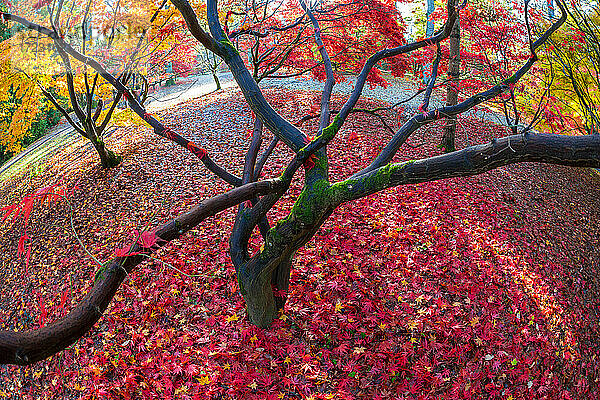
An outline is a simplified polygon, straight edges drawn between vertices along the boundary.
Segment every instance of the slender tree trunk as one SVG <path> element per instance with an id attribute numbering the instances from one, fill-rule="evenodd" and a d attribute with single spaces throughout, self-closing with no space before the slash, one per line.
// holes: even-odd
<path id="1" fill-rule="evenodd" d="M 447 88 L 447 100 L 446 105 L 449 106 L 456 105 L 458 101 L 458 87 L 460 71 L 460 22 L 458 18 L 453 27 L 450 37 L 449 62 L 448 77 L 450 81 Z M 446 123 L 444 127 L 444 132 L 440 146 L 445 152 L 450 152 L 455 151 L 455 137 L 457 121 L 455 115 L 446 119 Z"/>
<path id="2" fill-rule="evenodd" d="M 86 131 L 87 137 L 92 143 L 94 147 L 100 158 L 102 168 L 107 169 L 115 167 L 119 165 L 121 161 L 121 157 L 110 150 L 106 148 L 105 144 L 97 135 L 94 129 L 86 125 Z"/>
<path id="3" fill-rule="evenodd" d="M 219 79 L 216 73 L 214 71 L 212 75 L 216 85 L 216 91 L 221 90 L 221 84 Z"/>
<path id="4" fill-rule="evenodd" d="M 105 147 L 104 142 L 98 139 L 93 143 L 96 150 L 100 157 L 102 168 L 107 169 L 115 167 L 119 165 L 121 161 L 121 157 Z"/>

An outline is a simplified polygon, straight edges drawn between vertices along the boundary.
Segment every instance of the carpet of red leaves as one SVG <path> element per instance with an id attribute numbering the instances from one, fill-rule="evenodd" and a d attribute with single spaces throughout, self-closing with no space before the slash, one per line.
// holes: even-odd
<path id="1" fill-rule="evenodd" d="M 398 187 L 340 207 L 296 257 L 286 309 L 269 330 L 259 330 L 246 322 L 244 306 L 227 252 L 232 210 L 207 221 L 162 251 L 128 277 L 105 315 L 90 333 L 62 353 L 31 367 L 0 366 L 0 398 L 355 399 L 525 399 L 599 398 L 600 270 L 600 192 L 599 179 L 589 171 L 529 164 L 503 168 L 480 176 Z M 198 161 L 177 146 L 156 138 L 147 128 L 123 129 L 106 142 L 125 157 L 122 166 L 110 171 L 98 170 L 95 158 L 80 149 L 68 149 L 49 162 L 48 171 L 5 182 L 1 192 L 7 202 L 61 178 L 72 189 L 73 227 L 95 257 L 105 261 L 130 238 L 132 229 L 146 230 L 227 187 L 210 176 Z M 0 226 L 1 266 L 0 329 L 34 328 L 66 313 L 88 287 L 96 268 L 70 234 L 69 209 L 64 202 L 35 210 L 28 232 L 32 240 L 32 258 L 26 274 L 23 261 L 16 258 L 17 242 L 22 233 L 18 221 Z M 237 92 L 230 90 L 194 100 L 159 115 L 170 126 L 197 141 L 230 170 L 238 174 L 251 127 L 250 114 Z M 390 136 L 370 116 L 354 115 L 330 149 L 332 179 L 341 179 L 364 165 Z M 302 116 L 316 101 L 313 93 L 267 92 L 285 116 Z M 464 119 L 458 132 L 459 148 L 504 134 L 501 127 Z M 403 152 L 398 160 L 437 154 L 438 129 L 420 132 L 410 144 L 422 146 Z M 280 146 L 276 156 L 264 173 L 274 176 L 290 154 Z M 271 220 L 286 213 L 300 185 L 296 184 L 289 197 L 270 214 Z"/>

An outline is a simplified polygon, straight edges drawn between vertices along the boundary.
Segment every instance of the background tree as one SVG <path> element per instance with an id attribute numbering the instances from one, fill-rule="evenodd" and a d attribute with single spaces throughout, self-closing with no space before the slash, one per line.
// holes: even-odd
<path id="1" fill-rule="evenodd" d="M 216 91 L 221 90 L 221 83 L 218 76 L 219 69 L 222 64 L 222 60 L 217 56 L 213 53 L 209 52 L 207 48 L 202 48 L 199 62 L 201 71 L 208 70 L 215 81 L 216 87 Z"/>
<path id="2" fill-rule="evenodd" d="M 552 37 L 544 47 L 539 68 L 536 75 L 540 86 L 548 89 L 548 100 L 538 108 L 532 108 L 528 113 L 539 115 L 541 127 L 554 131 L 571 130 L 586 134 L 598 134 L 600 130 L 600 111 L 598 105 L 600 101 L 600 73 L 598 62 L 600 55 L 600 10 L 596 4 L 584 4 L 576 1 L 576 6 L 570 8 L 568 17 L 565 23 L 565 28 Z"/>
<path id="3" fill-rule="evenodd" d="M 457 2 L 456 6 L 461 9 L 460 20 L 451 35 L 447 46 L 431 45 L 414 52 L 414 58 L 423 65 L 423 84 L 420 91 L 440 94 L 443 89 L 446 106 L 452 106 L 480 92 L 482 86 L 500 83 L 510 77 L 529 56 L 525 23 L 523 16 L 524 10 L 521 6 L 475 1 L 477 2 Z M 513 128 L 513 133 L 517 134 L 517 126 L 523 117 L 520 110 L 527 102 L 521 99 L 525 94 L 524 88 L 525 84 L 521 81 L 510 87 L 509 91 L 487 102 L 493 109 L 504 114 L 505 123 Z M 455 150 L 455 134 L 457 123 L 455 116 L 449 116 L 445 122 L 439 147 L 447 152 Z M 434 8 L 432 2 L 428 8 L 427 21 L 428 32 L 418 32 L 428 37 L 429 31 L 433 32 L 434 21 L 445 18 L 445 11 L 442 7 Z M 429 106 L 430 96 L 425 96 L 420 107 L 425 112 Z M 538 91 L 529 101 L 537 104 L 537 99 L 545 97 Z M 532 13 L 538 23 L 540 13 Z M 519 9 L 516 14 L 513 6 Z M 426 88 L 431 84 L 431 89 Z"/>
<path id="4" fill-rule="evenodd" d="M 135 89 L 133 93 L 141 103 L 145 101 L 148 89 L 148 75 L 168 61 L 178 66 L 193 58 L 174 11 L 161 10 L 166 2 L 156 5 L 144 6 L 134 2 L 121 1 L 111 10 L 106 10 L 107 5 L 95 5 L 90 1 L 69 3 L 71 11 L 66 18 L 61 17 L 63 2 L 39 2 L 19 2 L 16 12 L 27 11 L 32 13 L 34 20 L 50 21 L 53 30 L 59 33 L 55 39 L 31 30 L 22 30 L 1 45 L 4 65 L 10 70 L 1 84 L 7 93 L 14 92 L 18 98 L 28 99 L 26 103 L 22 100 L 11 120 L 10 127 L 4 135 L 5 140 L 11 139 L 18 144 L 29 126 L 22 121 L 32 122 L 32 111 L 36 109 L 40 96 L 44 96 L 50 107 L 60 112 L 75 131 L 90 141 L 100 158 L 102 167 L 109 168 L 118 165 L 121 158 L 105 147 L 104 139 L 112 118 L 123 96 L 123 92 L 117 91 L 96 72 L 63 51 L 57 40 L 67 41 L 82 54 L 105 58 L 109 61 L 106 66 L 125 84 L 130 84 Z"/>
<path id="5" fill-rule="evenodd" d="M 460 49 L 460 37 L 461 33 L 460 20 L 458 17 L 451 32 L 449 42 L 448 83 L 446 93 L 446 106 L 455 106 L 458 102 L 458 87 L 460 79 L 460 66 L 461 62 Z M 444 132 L 441 143 L 442 149 L 446 152 L 451 152 L 455 150 L 456 117 L 450 117 L 446 119 L 446 124 L 444 127 Z M 459 3 L 457 0 L 454 7 L 458 7 Z"/>
<path id="6" fill-rule="evenodd" d="M 383 48 L 372 54 L 354 54 L 346 60 L 351 64 L 363 61 L 353 90 L 332 121 L 330 102 L 335 79 L 328 46 L 323 40 L 321 24 L 330 21 L 323 10 L 336 11 L 339 5 L 299 3 L 312 29 L 325 78 L 325 88 L 321 95 L 318 126 L 311 131 L 302 130 L 281 116 L 266 99 L 244 60 L 224 30 L 215 0 L 207 0 L 207 16 L 210 34 L 203 29 L 196 12 L 186 0 L 174 0 L 192 35 L 209 50 L 220 56 L 229 67 L 245 99 L 258 120 L 293 153 L 288 164 L 273 178 L 261 180 L 254 167 L 260 146 L 254 134 L 239 177 L 223 168 L 210 159 L 207 151 L 184 139 L 147 113 L 129 89 L 97 61 L 83 54 L 58 36 L 55 31 L 8 13 L 1 14 L 5 19 L 19 23 L 54 39 L 64 52 L 92 68 L 119 91 L 125 93 L 131 108 L 151 126 L 156 133 L 183 145 L 200 158 L 208 169 L 236 188 L 202 202 L 188 212 L 154 230 L 142 233 L 138 239 L 118 252 L 116 258 L 104 264 L 97 274 L 92 288 L 75 309 L 63 318 L 40 329 L 24 332 L 0 332 L 0 363 L 28 364 L 45 358 L 68 346 L 88 331 L 100 317 L 126 276 L 151 253 L 168 242 L 179 237 L 208 217 L 236 205 L 239 210 L 230 238 L 230 252 L 250 321 L 260 327 L 268 327 L 284 305 L 293 257 L 297 251 L 309 241 L 323 223 L 339 205 L 394 186 L 477 174 L 508 164 L 530 161 L 576 166 L 600 166 L 600 137 L 596 135 L 572 136 L 526 133 L 498 138 L 486 143 L 438 156 L 405 162 L 393 162 L 394 157 L 410 136 L 423 126 L 467 111 L 510 90 L 537 62 L 536 52 L 566 20 L 565 3 L 558 2 L 561 18 L 539 34 L 528 43 L 529 58 L 507 78 L 467 98 L 456 105 L 428 109 L 434 77 L 425 91 L 422 110 L 403 123 L 375 158 L 354 174 L 331 182 L 327 144 L 334 140 L 361 96 L 364 87 L 378 62 L 402 63 L 404 57 L 412 52 L 448 40 L 459 13 L 451 0 L 446 5 L 446 16 L 444 26 L 429 39 L 406 43 L 396 37 L 385 43 L 377 42 Z M 272 224 L 267 213 L 285 196 L 296 175 L 302 179 L 302 189 L 286 217 Z M 258 250 L 248 245 L 258 226 L 269 222 L 269 230 L 261 229 L 264 241 Z M 24 205 L 19 203 L 8 209 L 8 214 L 21 212 Z M 41 198 L 54 195 L 51 189 L 35 194 Z M 369 31 L 351 27 L 359 36 Z M 303 166 L 304 174 L 298 172 Z"/>

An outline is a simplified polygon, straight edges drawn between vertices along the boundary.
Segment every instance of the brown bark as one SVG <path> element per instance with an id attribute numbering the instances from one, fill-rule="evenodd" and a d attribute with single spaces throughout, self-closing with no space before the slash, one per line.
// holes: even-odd
<path id="1" fill-rule="evenodd" d="M 156 249 L 142 248 L 138 243 L 132 246 L 130 254 L 138 253 L 142 254 L 116 258 L 101 268 L 94 281 L 93 287 L 77 306 L 66 316 L 53 323 L 42 328 L 24 332 L 0 331 L 0 364 L 9 364 L 28 365 L 44 359 L 64 349 L 88 332 L 103 314 L 126 275 L 132 272 L 136 266 L 146 259 L 143 254 L 153 253 Z M 201 203 L 193 209 L 159 228 L 155 232 L 158 239 L 156 248 L 164 245 L 168 242 L 177 238 L 207 218 L 213 216 L 219 212 L 259 195 L 263 195 L 280 190 L 281 181 L 267 180 L 236 188 Z"/>
<path id="2" fill-rule="evenodd" d="M 216 73 L 213 73 L 213 78 L 216 84 L 216 91 L 221 90 L 221 84 L 219 79 Z"/>
<path id="3" fill-rule="evenodd" d="M 105 147 L 104 142 L 98 139 L 93 142 L 94 147 L 96 150 L 100 158 L 102 168 L 107 169 L 115 167 L 119 165 L 121 161 L 121 157 Z"/>
<path id="4" fill-rule="evenodd" d="M 449 46 L 449 62 L 448 77 L 449 81 L 447 89 L 447 97 L 446 106 L 452 106 L 458 104 L 458 87 L 460 71 L 460 20 L 457 18 L 450 35 Z M 456 125 L 457 123 L 456 116 L 451 116 L 446 119 L 446 123 L 444 127 L 444 132 L 440 146 L 445 152 L 450 152 L 455 151 L 455 143 Z"/>

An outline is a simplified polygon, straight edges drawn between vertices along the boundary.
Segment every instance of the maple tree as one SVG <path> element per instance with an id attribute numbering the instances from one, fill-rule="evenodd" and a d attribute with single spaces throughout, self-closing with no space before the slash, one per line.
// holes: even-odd
<path id="1" fill-rule="evenodd" d="M 596 4 L 584 4 L 578 0 L 570 10 L 569 15 L 565 23 L 565 28 L 552 37 L 544 47 L 540 65 L 536 72 L 537 81 L 548 93 L 546 103 L 538 109 L 533 109 L 529 113 L 538 113 L 541 121 L 541 126 L 552 131 L 572 131 L 597 135 L 600 131 L 600 113 L 598 108 L 600 89 L 600 77 L 596 63 L 600 50 L 600 10 Z"/>
<path id="2" fill-rule="evenodd" d="M 111 168 L 119 164 L 121 158 L 105 146 L 104 139 L 116 113 L 121 115 L 117 119 L 127 121 L 131 115 L 118 109 L 124 93 L 113 88 L 101 75 L 63 51 L 59 41 L 68 40 L 81 54 L 110 60 L 106 65 L 119 80 L 135 89 L 131 93 L 143 104 L 147 96 L 149 80 L 156 80 L 157 71 L 167 61 L 175 64 L 176 68 L 190 63 L 191 53 L 181 22 L 174 18 L 174 11 L 162 10 L 166 2 L 148 6 L 132 1 L 119 1 L 111 11 L 103 4 L 96 5 L 91 1 L 73 1 L 70 12 L 64 12 L 62 2 L 39 1 L 34 3 L 20 2 L 10 6 L 19 14 L 31 15 L 33 21 L 49 21 L 55 36 L 42 35 L 34 29 L 21 29 L 2 43 L 0 51 L 5 78 L 0 85 L 1 92 L 8 94 L 13 93 L 20 102 L 4 130 L 2 140 L 10 151 L 20 151 L 20 143 L 39 107 L 40 97 L 44 96 L 49 107 L 59 111 L 75 131 L 91 142 L 99 157 L 103 168 Z"/>
<path id="3" fill-rule="evenodd" d="M 513 74 L 530 56 L 527 30 L 522 15 L 527 7 L 514 4 L 480 1 L 472 1 L 464 4 L 458 3 L 462 8 L 459 22 L 455 25 L 448 41 L 448 46 L 441 46 L 436 50 L 432 46 L 418 54 L 419 60 L 430 60 L 426 65 L 428 75 L 435 74 L 436 85 L 445 90 L 446 106 L 454 105 L 480 92 L 482 87 L 498 84 L 510 78 Z M 540 82 L 533 82 L 529 76 L 512 84 L 507 91 L 487 102 L 502 116 L 501 120 L 512 129 L 513 135 L 523 130 L 523 126 L 519 129 L 520 124 L 526 117 L 535 124 L 535 108 L 547 95 L 537 88 Z M 455 134 L 457 121 L 455 116 L 448 116 L 440 145 L 445 151 L 455 151 Z M 539 12 L 529 11 L 530 19 L 536 21 L 536 26 L 547 26 L 546 22 Z M 434 10 L 429 22 L 443 17 L 442 10 Z M 538 50 L 539 58 L 544 58 L 544 48 Z M 533 66 L 533 72 L 537 72 L 537 66 Z M 440 79 L 444 74 L 447 79 Z"/>
<path id="4" fill-rule="evenodd" d="M 562 16 L 537 34 L 528 26 L 527 59 L 507 77 L 453 105 L 429 109 L 429 99 L 436 80 L 434 72 L 425 90 L 425 99 L 419 111 L 404 122 L 368 165 L 363 165 L 338 181 L 330 182 L 328 144 L 340 139 L 338 133 L 356 107 L 366 82 L 382 82 L 376 65 L 385 59 L 398 74 L 407 68 L 411 53 L 448 40 L 461 9 L 450 0 L 446 5 L 444 26 L 431 37 L 410 42 L 388 33 L 401 31 L 399 20 L 392 18 L 394 5 L 376 0 L 368 1 L 370 20 L 364 18 L 365 29 L 346 24 L 359 43 L 371 38 L 370 48 L 380 48 L 372 54 L 363 54 L 364 48 L 339 54 L 350 71 L 359 71 L 353 90 L 332 120 L 331 97 L 336 77 L 330 50 L 345 46 L 324 34 L 326 26 L 344 20 L 330 17 L 347 4 L 326 3 L 297 3 L 294 21 L 301 20 L 304 32 L 311 32 L 317 52 L 301 46 L 293 46 L 294 51 L 303 52 L 306 64 L 296 59 L 298 66 L 324 78 L 325 82 L 318 109 L 318 122 L 312 131 L 302 130 L 278 113 L 264 95 L 257 82 L 258 75 L 249 71 L 246 60 L 231 41 L 233 34 L 224 29 L 216 0 L 207 0 L 206 7 L 208 33 L 198 19 L 198 14 L 187 0 L 173 0 L 193 37 L 207 49 L 222 58 L 234 76 L 247 103 L 256 118 L 247 153 L 237 175 L 218 164 L 205 149 L 179 135 L 145 110 L 125 81 L 115 76 L 96 59 L 79 51 L 54 30 L 6 11 L 1 14 L 3 19 L 15 22 L 49 37 L 66 55 L 91 68 L 125 97 L 131 109 L 160 135 L 186 148 L 198 158 L 208 170 L 235 188 L 203 201 L 186 213 L 157 228 L 139 233 L 134 241 L 117 251 L 114 259 L 104 264 L 96 275 L 92 289 L 71 312 L 59 320 L 38 329 L 24 332 L 0 331 L 0 363 L 30 364 L 55 354 L 78 339 L 93 326 L 108 306 L 126 276 L 150 254 L 220 211 L 236 206 L 238 210 L 229 241 L 229 254 L 235 267 L 239 286 L 250 322 L 259 327 L 269 327 L 286 302 L 294 254 L 312 239 L 319 228 L 340 205 L 395 186 L 479 174 L 504 165 L 532 161 L 580 167 L 600 167 L 600 137 L 596 135 L 569 136 L 526 132 L 494 139 L 487 143 L 432 157 L 402 162 L 393 162 L 398 151 L 421 126 L 464 113 L 486 101 L 510 91 L 537 62 L 537 51 L 566 20 L 567 6 L 561 1 L 557 2 Z M 270 145 L 260 154 L 263 125 L 276 137 L 271 143 L 281 142 L 294 153 L 287 165 L 272 178 L 262 179 L 261 170 L 274 151 L 275 145 Z M 272 225 L 268 214 L 284 197 L 301 168 L 304 172 L 302 188 L 288 214 Z M 36 198 L 46 199 L 56 195 L 55 188 L 45 188 L 20 203 L 5 207 L 5 220 L 13 213 L 27 215 Z M 382 21 L 386 27 L 375 41 L 372 28 Z M 249 246 L 258 233 L 264 239 L 259 249 Z M 361 146 L 361 141 L 354 137 L 351 146 Z M 361 5 L 350 1 L 348 10 Z M 252 27 L 241 25 L 244 31 L 250 32 Z M 345 18 L 360 14 L 350 11 Z M 318 61 L 307 61 L 318 54 Z"/>
<path id="5" fill-rule="evenodd" d="M 216 90 L 220 90 L 222 87 L 218 75 L 219 68 L 222 64 L 222 60 L 217 56 L 213 53 L 209 52 L 207 48 L 203 48 L 204 54 L 200 56 L 200 61 L 201 69 L 208 69 L 212 76 L 215 82 L 216 86 Z"/>

